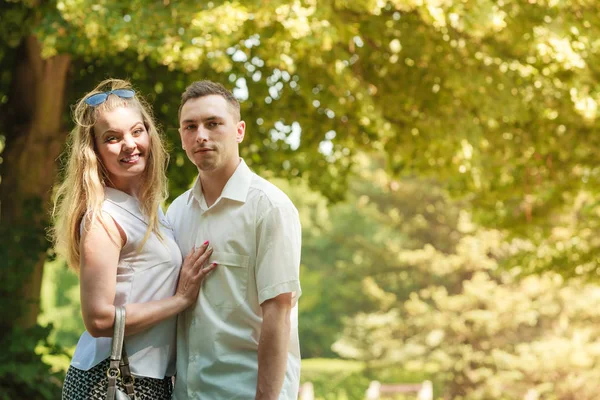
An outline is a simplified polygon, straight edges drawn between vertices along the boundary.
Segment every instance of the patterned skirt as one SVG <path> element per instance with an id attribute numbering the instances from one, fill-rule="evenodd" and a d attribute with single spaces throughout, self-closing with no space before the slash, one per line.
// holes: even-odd
<path id="1" fill-rule="evenodd" d="M 62 400 L 105 400 L 108 383 L 108 378 L 106 372 L 109 366 L 109 360 L 107 359 L 86 372 L 70 366 L 67 372 L 63 387 Z M 170 400 L 172 395 L 173 388 L 171 376 L 163 379 L 147 378 L 139 378 L 135 377 L 134 386 L 136 400 Z M 126 392 L 119 376 L 117 383 L 118 387 Z"/>

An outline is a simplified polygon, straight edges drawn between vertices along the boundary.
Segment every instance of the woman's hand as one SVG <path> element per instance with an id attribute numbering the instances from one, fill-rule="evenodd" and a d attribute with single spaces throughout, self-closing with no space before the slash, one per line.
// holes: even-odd
<path id="1" fill-rule="evenodd" d="M 177 289 L 175 295 L 183 299 L 186 305 L 186 308 L 196 303 L 202 281 L 217 265 L 216 263 L 206 265 L 213 251 L 212 247 L 209 247 L 208 240 L 204 244 L 197 249 L 192 248 L 184 260 L 180 273 Z"/>

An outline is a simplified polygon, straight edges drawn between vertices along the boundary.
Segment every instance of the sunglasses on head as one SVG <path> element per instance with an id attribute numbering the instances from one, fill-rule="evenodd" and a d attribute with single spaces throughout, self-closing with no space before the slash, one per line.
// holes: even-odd
<path id="1" fill-rule="evenodd" d="M 125 99 L 129 99 L 134 97 L 135 93 L 132 89 L 117 89 L 113 90 L 95 94 L 91 96 L 84 100 L 86 104 L 91 105 L 89 106 L 95 107 L 105 102 L 110 94 L 113 94 L 121 98 Z"/>

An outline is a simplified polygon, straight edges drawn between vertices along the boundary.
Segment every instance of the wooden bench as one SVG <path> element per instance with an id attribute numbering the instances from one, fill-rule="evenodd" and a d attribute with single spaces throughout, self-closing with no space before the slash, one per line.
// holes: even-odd
<path id="1" fill-rule="evenodd" d="M 425 381 L 419 384 L 383 384 L 377 381 L 372 381 L 369 386 L 366 393 L 366 400 L 377 400 L 386 397 L 392 397 L 398 394 L 405 394 L 412 393 L 416 394 L 416 398 L 419 400 L 433 400 L 433 389 L 431 381 Z"/>

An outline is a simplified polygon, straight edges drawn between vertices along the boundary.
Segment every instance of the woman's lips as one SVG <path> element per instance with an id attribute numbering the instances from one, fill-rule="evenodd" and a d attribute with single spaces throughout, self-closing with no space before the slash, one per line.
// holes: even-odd
<path id="1" fill-rule="evenodd" d="M 132 155 L 123 158 L 119 161 L 126 163 L 131 164 L 138 162 L 140 158 L 140 153 Z"/>

